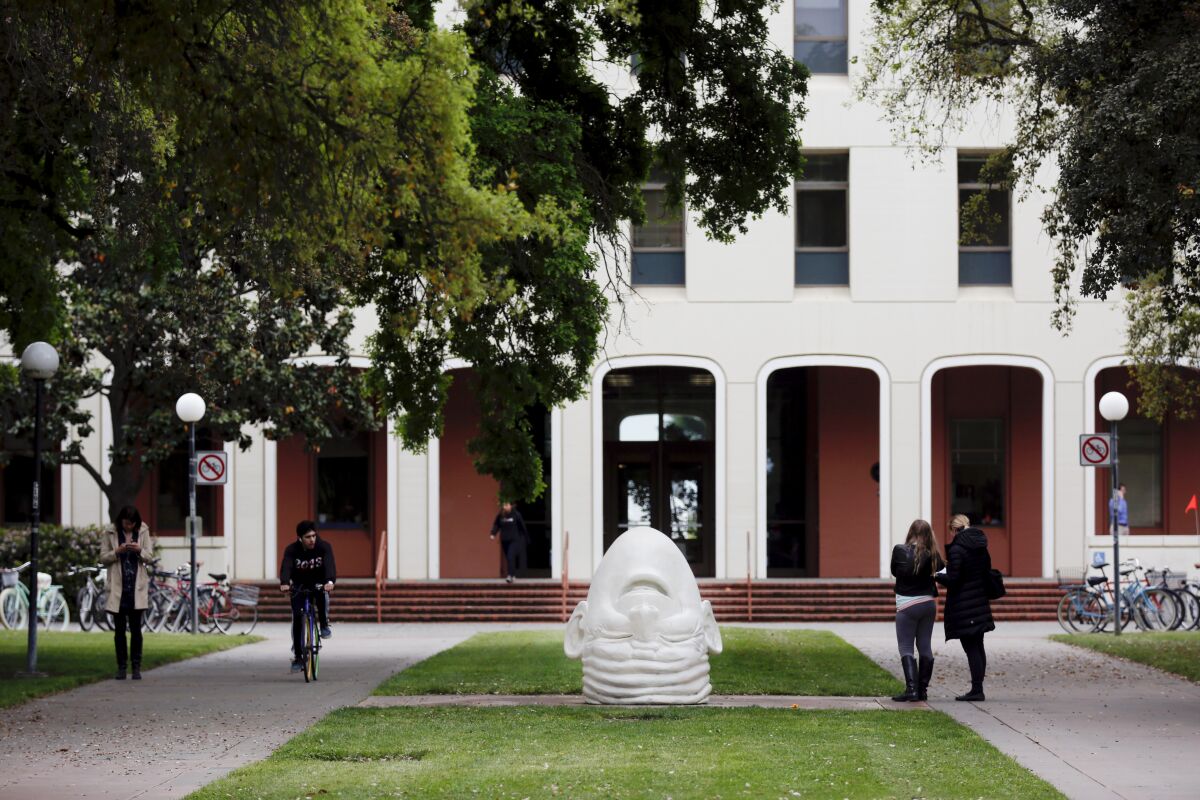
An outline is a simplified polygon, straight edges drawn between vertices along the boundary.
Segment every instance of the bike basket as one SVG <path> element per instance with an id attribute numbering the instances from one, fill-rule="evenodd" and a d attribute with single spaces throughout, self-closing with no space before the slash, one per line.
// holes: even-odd
<path id="1" fill-rule="evenodd" d="M 1086 583 L 1085 576 L 1087 570 L 1080 568 L 1060 568 L 1055 570 L 1059 586 L 1081 586 Z"/>
<path id="2" fill-rule="evenodd" d="M 0 571 L 0 588 L 11 588 L 16 586 L 19 581 L 19 574 L 17 570 L 5 569 Z"/>
<path id="3" fill-rule="evenodd" d="M 257 606 L 259 599 L 260 587 L 251 585 L 238 584 L 232 586 L 230 594 L 231 602 L 236 605 L 249 606 Z"/>
<path id="4" fill-rule="evenodd" d="M 1159 570 L 1146 570 L 1146 576 L 1151 586 L 1164 586 L 1171 589 L 1182 589 L 1186 584 L 1186 576 L 1181 573 Z"/>

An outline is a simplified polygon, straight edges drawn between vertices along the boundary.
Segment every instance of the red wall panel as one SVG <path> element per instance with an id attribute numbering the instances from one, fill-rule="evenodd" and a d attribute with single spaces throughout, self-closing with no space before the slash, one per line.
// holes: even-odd
<path id="1" fill-rule="evenodd" d="M 454 381 L 450 389 L 444 415 L 444 428 L 439 447 L 440 473 L 440 576 L 444 578 L 495 578 L 500 576 L 501 562 L 498 541 L 493 542 L 487 536 L 497 511 L 498 484 L 492 477 L 477 473 L 467 448 L 468 441 L 478 434 L 480 415 L 472 370 L 452 370 Z"/>

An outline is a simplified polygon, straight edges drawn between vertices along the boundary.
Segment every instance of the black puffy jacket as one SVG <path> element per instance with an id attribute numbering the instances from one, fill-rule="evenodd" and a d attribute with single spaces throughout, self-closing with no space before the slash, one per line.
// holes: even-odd
<path id="1" fill-rule="evenodd" d="M 896 579 L 894 590 L 897 595 L 912 596 L 937 596 L 938 592 L 932 574 L 943 565 L 938 554 L 926 554 L 919 564 L 914 564 L 915 549 L 907 544 L 898 544 L 893 548 L 891 560 L 891 573 Z M 935 563 L 931 564 L 932 559 Z"/>
<path id="2" fill-rule="evenodd" d="M 988 573 L 992 566 L 985 533 L 977 528 L 968 527 L 960 531 L 946 548 L 947 556 L 946 573 L 937 576 L 937 581 L 947 588 L 944 610 L 945 635 L 947 640 L 984 633 L 995 629 L 986 589 Z"/>

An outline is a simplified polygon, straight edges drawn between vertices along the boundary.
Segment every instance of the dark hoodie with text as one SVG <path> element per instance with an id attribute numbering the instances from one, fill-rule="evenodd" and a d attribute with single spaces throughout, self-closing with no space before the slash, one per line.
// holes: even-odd
<path id="1" fill-rule="evenodd" d="M 280 585 L 290 584 L 313 586 L 336 581 L 336 572 L 333 551 L 329 543 L 318 537 L 315 546 L 312 550 L 306 550 L 302 541 L 296 540 L 285 549 L 280 569 Z"/>

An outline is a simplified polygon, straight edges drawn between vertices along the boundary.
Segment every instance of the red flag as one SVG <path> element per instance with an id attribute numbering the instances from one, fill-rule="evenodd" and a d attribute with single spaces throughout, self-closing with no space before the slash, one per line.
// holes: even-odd
<path id="1" fill-rule="evenodd" d="M 1197 495 L 1193 494 L 1189 502 L 1189 503 L 1185 509 L 1185 513 L 1192 511 L 1198 511 Z"/>

